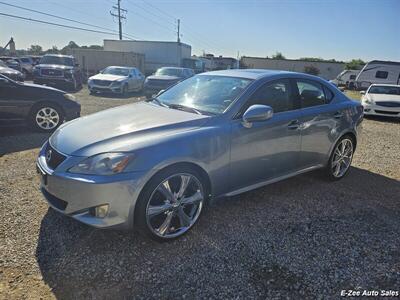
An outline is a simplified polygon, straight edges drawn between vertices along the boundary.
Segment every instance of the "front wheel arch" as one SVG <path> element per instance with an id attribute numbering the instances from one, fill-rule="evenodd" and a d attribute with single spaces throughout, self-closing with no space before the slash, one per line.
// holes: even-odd
<path id="1" fill-rule="evenodd" d="M 154 173 L 147 181 L 141 190 L 135 202 L 133 211 L 132 215 L 133 219 L 133 224 L 137 226 L 138 217 L 138 213 L 137 206 L 138 202 L 137 200 L 141 198 L 145 190 L 145 189 L 154 177 L 158 176 L 161 172 L 165 172 L 170 169 L 190 168 L 196 171 L 200 175 L 202 180 L 205 184 L 206 193 L 207 197 L 206 202 L 211 198 L 212 192 L 212 186 L 210 178 L 207 172 L 201 167 L 197 164 L 189 162 L 181 162 L 179 163 L 174 163 L 163 168 Z"/>

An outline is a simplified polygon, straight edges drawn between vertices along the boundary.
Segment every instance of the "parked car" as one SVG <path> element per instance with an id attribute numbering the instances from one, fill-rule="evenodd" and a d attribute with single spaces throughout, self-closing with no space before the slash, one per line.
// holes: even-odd
<path id="1" fill-rule="evenodd" d="M 392 117 L 400 117 L 400 85 L 373 84 L 365 91 L 361 91 L 362 96 L 361 101 L 364 108 L 364 115 L 376 115 Z"/>
<path id="2" fill-rule="evenodd" d="M 335 79 L 331 80 L 330 81 L 330 82 L 339 87 L 343 86 L 351 90 L 355 89 L 355 81 L 357 76 L 360 71 L 358 70 L 343 70 Z"/>
<path id="3" fill-rule="evenodd" d="M 0 60 L 0 74 L 5 76 L 13 80 L 18 81 L 24 81 L 24 74 L 14 69 L 8 67 L 4 62 Z"/>
<path id="4" fill-rule="evenodd" d="M 149 98 L 158 93 L 159 91 L 164 90 L 173 85 L 181 81 L 194 75 L 195 74 L 193 70 L 188 68 L 168 67 L 164 67 L 157 70 L 155 74 L 147 77 L 144 84 L 144 92 L 147 98 Z"/>
<path id="5" fill-rule="evenodd" d="M 96 75 L 89 78 L 88 81 L 88 88 L 90 93 L 103 92 L 109 92 L 121 94 L 125 95 L 129 92 L 134 91 L 142 91 L 145 78 L 143 74 L 137 68 L 131 67 L 110 66 L 106 68 Z"/>
<path id="6" fill-rule="evenodd" d="M 35 128 L 40 131 L 49 132 L 54 130 L 65 121 L 71 120 L 80 116 L 80 104 L 76 100 L 74 96 L 53 88 L 32 84 L 16 82 L 0 74 L 0 125 L 10 126 L 26 124 Z"/>
<path id="7" fill-rule="evenodd" d="M 34 67 L 33 71 L 33 75 L 34 83 L 39 84 L 45 84 L 50 86 L 65 87 L 69 89 L 76 90 L 82 87 L 82 74 L 80 69 L 73 56 L 53 54 L 45 54 L 40 60 L 39 64 Z"/>
<path id="8" fill-rule="evenodd" d="M 218 71 L 200 74 L 181 82 L 146 102 L 140 102 L 100 112 L 67 124 L 58 129 L 43 146 L 37 160 L 37 166 L 42 178 L 41 190 L 51 207 L 61 213 L 98 228 L 131 228 L 136 225 L 153 238 L 166 240 L 178 237 L 187 232 L 197 221 L 209 197 L 233 196 L 293 176 L 323 167 L 328 177 L 334 180 L 341 179 L 348 172 L 357 142 L 358 129 L 363 117 L 363 109 L 360 103 L 349 99 L 335 87 L 324 80 L 314 76 L 291 72 L 246 69 Z"/>
<path id="9" fill-rule="evenodd" d="M 397 85 L 400 84 L 400 62 L 386 61 L 373 60 L 365 65 L 358 75 L 356 79 L 356 85 L 357 89 L 361 90 L 365 90 L 372 84 L 393 84 Z"/>
<path id="10" fill-rule="evenodd" d="M 14 57 L 16 58 L 12 58 L 19 63 L 21 67 L 21 72 L 24 73 L 25 77 L 25 78 L 30 77 L 34 74 L 33 73 L 34 62 L 31 57 Z"/>
<path id="11" fill-rule="evenodd" d="M 0 60 L 4 62 L 8 67 L 18 71 L 22 72 L 22 69 L 20 63 L 11 57 L 5 56 L 1 57 L 0 56 Z"/>

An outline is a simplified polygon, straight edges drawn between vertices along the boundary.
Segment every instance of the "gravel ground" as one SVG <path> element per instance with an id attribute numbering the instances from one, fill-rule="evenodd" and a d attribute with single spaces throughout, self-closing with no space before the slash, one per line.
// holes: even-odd
<path id="1" fill-rule="evenodd" d="M 400 181 L 400 122 L 386 119 L 368 119 L 363 122 L 364 132 L 357 149 L 352 168 L 346 178 L 334 183 L 324 180 L 319 171 L 303 175 L 235 197 L 214 201 L 204 213 L 196 227 L 183 238 L 176 241 L 161 244 L 131 232 L 101 231 L 90 228 L 49 209 L 38 189 L 39 183 L 34 163 L 39 147 L 48 136 L 31 132 L 27 129 L 4 130 L 0 135 L 0 299 L 77 298 L 114 299 L 185 298 L 189 299 L 230 298 L 240 299 L 291 298 L 339 298 L 341 289 L 374 289 L 399 290 L 400 284 Z M 84 90 L 78 93 L 84 114 L 139 100 L 136 94 L 126 99 L 103 98 L 90 96 Z"/>

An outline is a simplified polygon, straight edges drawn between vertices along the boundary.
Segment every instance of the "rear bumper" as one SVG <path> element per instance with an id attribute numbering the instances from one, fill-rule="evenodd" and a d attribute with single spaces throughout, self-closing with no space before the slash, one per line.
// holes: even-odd
<path id="1" fill-rule="evenodd" d="M 367 115 L 373 115 L 391 117 L 400 117 L 400 107 L 387 107 L 375 105 L 371 105 L 363 103 L 364 110 L 364 114 Z"/>
<path id="2" fill-rule="evenodd" d="M 88 225 L 98 228 L 106 228 L 129 229 L 133 229 L 133 213 L 137 198 L 143 185 L 143 173 L 133 173 L 109 176 L 92 176 L 72 174 L 67 172 L 56 172 L 52 170 L 47 166 L 43 148 L 37 160 L 37 170 L 41 178 L 40 190 L 48 203 L 54 210 Z M 103 204 L 109 204 L 109 210 L 107 216 L 103 218 L 96 217 L 92 214 L 90 209 Z M 76 161 L 76 157 L 71 159 Z"/>

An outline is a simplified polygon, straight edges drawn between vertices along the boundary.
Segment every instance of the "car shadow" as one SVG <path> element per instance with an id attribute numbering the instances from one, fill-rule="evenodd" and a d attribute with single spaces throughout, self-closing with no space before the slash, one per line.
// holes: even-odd
<path id="1" fill-rule="evenodd" d="M 364 118 L 370 120 L 372 120 L 380 122 L 389 123 L 393 123 L 395 124 L 400 123 L 400 118 L 398 117 L 394 117 L 378 116 L 374 115 L 364 115 Z"/>
<path id="2" fill-rule="evenodd" d="M 130 92 L 125 95 L 120 94 L 101 92 L 103 93 L 94 93 L 90 95 L 92 96 L 101 98 L 120 99 L 127 99 L 133 97 L 144 97 L 144 96 L 143 92 Z"/>
<path id="3" fill-rule="evenodd" d="M 93 229 L 50 209 L 42 219 L 36 251 L 37 260 L 44 281 L 52 290 L 56 298 L 64 299 L 87 298 L 181 298 L 184 294 L 188 299 L 199 298 L 212 298 L 218 295 L 218 289 L 228 288 L 232 295 L 240 294 L 245 286 L 247 291 L 255 291 L 248 297 L 265 298 L 281 295 L 299 298 L 316 296 L 312 292 L 316 286 L 337 296 L 341 289 L 355 287 L 361 281 L 364 287 L 390 288 L 391 281 L 384 276 L 379 276 L 380 267 L 368 258 L 375 256 L 389 266 L 398 263 L 400 253 L 389 249 L 398 249 L 397 238 L 400 221 L 400 205 L 397 200 L 400 193 L 400 181 L 353 167 L 345 178 L 336 182 L 322 181 L 320 171 L 299 176 L 237 196 L 213 201 L 204 212 L 197 225 L 185 236 L 177 240 L 165 243 L 155 242 L 137 233 Z M 312 280 L 314 272 L 323 268 L 318 283 Z"/>
<path id="4" fill-rule="evenodd" d="M 11 153 L 28 150 L 31 149 L 41 147 L 48 138 L 50 137 L 51 133 L 44 133 L 35 131 L 31 128 L 21 125 L 22 126 L 8 127 L 4 127 L 0 128 L 0 157 L 6 154 Z"/>

